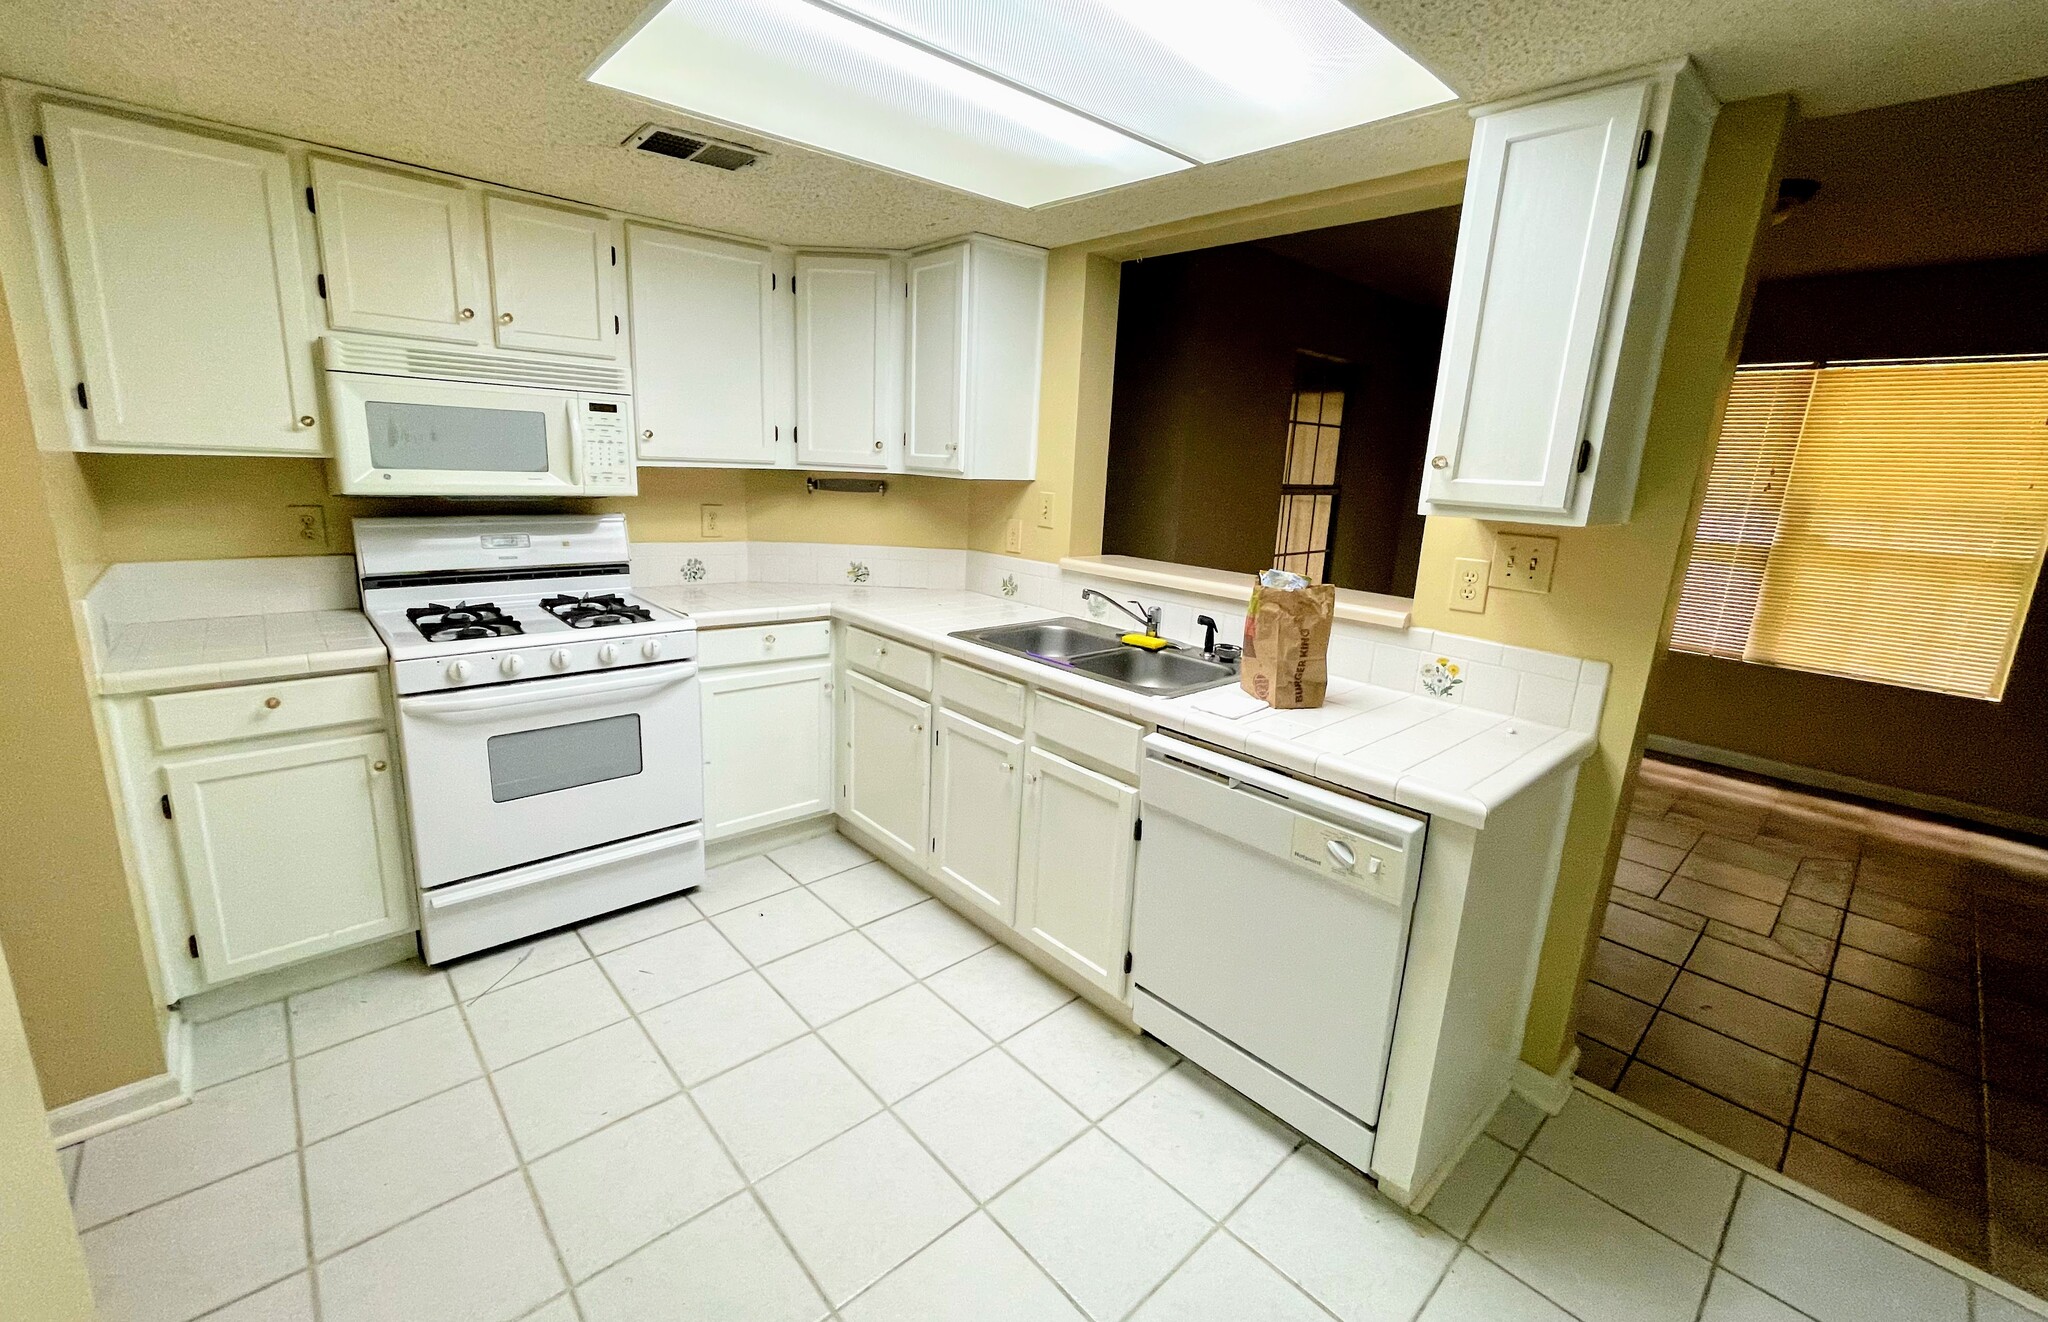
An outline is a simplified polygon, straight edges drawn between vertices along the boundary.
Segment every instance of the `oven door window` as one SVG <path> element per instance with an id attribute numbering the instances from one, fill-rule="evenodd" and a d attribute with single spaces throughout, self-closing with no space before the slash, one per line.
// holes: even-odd
<path id="1" fill-rule="evenodd" d="M 492 408 L 373 400 L 364 405 L 371 462 L 376 469 L 545 473 L 549 471 L 548 412 L 538 408 Z"/>
<path id="2" fill-rule="evenodd" d="M 502 803 L 640 774 L 642 767 L 640 717 L 637 713 L 493 736 L 486 742 L 493 801 Z"/>

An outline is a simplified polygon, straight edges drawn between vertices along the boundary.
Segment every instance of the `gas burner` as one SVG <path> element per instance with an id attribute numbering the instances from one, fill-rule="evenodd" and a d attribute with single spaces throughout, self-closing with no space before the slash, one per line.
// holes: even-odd
<path id="1" fill-rule="evenodd" d="M 493 603 L 463 603 L 450 606 L 434 603 L 406 610 L 406 616 L 428 641 L 437 642 L 507 636 L 523 633 L 523 626 Z"/>
<path id="2" fill-rule="evenodd" d="M 651 611 L 626 601 L 616 594 L 598 594 L 578 596 L 564 594 L 545 598 L 540 602 L 541 608 L 572 628 L 585 629 L 653 621 Z"/>

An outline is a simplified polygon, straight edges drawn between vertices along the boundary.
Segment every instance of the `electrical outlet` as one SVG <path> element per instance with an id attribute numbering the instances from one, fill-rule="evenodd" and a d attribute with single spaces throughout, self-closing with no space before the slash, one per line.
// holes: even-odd
<path id="1" fill-rule="evenodd" d="M 1495 557 L 1489 582 L 1493 587 L 1533 593 L 1546 593 L 1550 591 L 1558 544 L 1556 537 L 1514 534 L 1502 534 L 1495 538 Z"/>
<path id="2" fill-rule="evenodd" d="M 1453 581 L 1448 608 L 1454 611 L 1484 613 L 1488 593 L 1489 561 L 1477 558 L 1458 558 L 1453 561 Z"/>
<path id="3" fill-rule="evenodd" d="M 325 511 L 323 505 L 290 505 L 287 512 L 292 516 L 297 540 L 326 548 L 328 541 Z"/>
<path id="4" fill-rule="evenodd" d="M 1037 525 L 1043 529 L 1054 529 L 1054 493 L 1047 491 L 1040 491 L 1037 497 Z"/>
<path id="5" fill-rule="evenodd" d="M 1006 522 L 1004 540 L 1004 551 L 1009 554 L 1021 554 L 1023 547 L 1024 524 L 1021 519 L 1011 519 Z"/>
<path id="6" fill-rule="evenodd" d="M 703 539 L 721 539 L 723 535 L 723 505 L 706 503 L 700 505 L 700 534 Z"/>

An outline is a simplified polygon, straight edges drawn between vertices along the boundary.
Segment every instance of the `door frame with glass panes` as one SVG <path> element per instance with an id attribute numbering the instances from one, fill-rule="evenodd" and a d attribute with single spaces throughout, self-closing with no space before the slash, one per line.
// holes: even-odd
<path id="1" fill-rule="evenodd" d="M 1295 381 L 1289 405 L 1273 563 L 1275 567 L 1299 573 L 1313 583 L 1331 582 L 1331 543 L 1340 495 L 1338 460 L 1344 405 L 1355 375 L 1353 363 L 1304 350 L 1297 351 Z"/>

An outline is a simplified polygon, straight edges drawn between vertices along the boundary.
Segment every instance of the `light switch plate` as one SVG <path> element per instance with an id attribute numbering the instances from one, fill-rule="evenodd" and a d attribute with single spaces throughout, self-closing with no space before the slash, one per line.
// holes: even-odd
<path id="1" fill-rule="evenodd" d="M 1448 605 L 1450 610 L 1473 613 L 1484 613 L 1487 598 L 1490 565 L 1488 560 L 1476 558 L 1458 558 L 1453 561 L 1453 581 Z"/>
<path id="2" fill-rule="evenodd" d="M 1493 587 L 1535 593 L 1549 593 L 1558 547 L 1558 539 L 1554 537 L 1503 533 L 1495 538 L 1495 554 L 1490 582 Z"/>
<path id="3" fill-rule="evenodd" d="M 723 505 L 707 503 L 700 505 L 700 535 L 705 539 L 721 539 L 723 535 Z"/>
<path id="4" fill-rule="evenodd" d="M 1054 525 L 1054 492 L 1042 491 L 1037 494 L 1037 525 L 1043 529 L 1052 529 Z"/>

